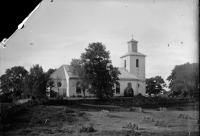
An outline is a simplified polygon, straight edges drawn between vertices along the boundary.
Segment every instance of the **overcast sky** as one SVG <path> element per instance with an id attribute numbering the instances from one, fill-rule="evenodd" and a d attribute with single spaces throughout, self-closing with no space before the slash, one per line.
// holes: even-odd
<path id="1" fill-rule="evenodd" d="M 187 62 L 194 63 L 198 62 L 198 17 L 197 2 L 190 0 L 122 0 L 55 0 L 51 3 L 50 0 L 43 0 L 41 6 L 34 13 L 25 24 L 24 28 L 16 32 L 12 38 L 7 43 L 7 48 L 1 49 L 1 74 L 5 73 L 5 69 L 15 66 L 24 66 L 28 71 L 33 64 L 40 64 L 46 72 L 50 68 L 58 68 L 64 64 L 70 64 L 72 58 L 79 58 L 81 53 L 85 52 L 85 48 L 87 48 L 89 43 L 98 42 L 102 42 L 111 53 L 111 59 L 114 66 L 120 67 L 120 56 L 124 55 L 128 50 L 127 42 L 132 38 L 138 41 L 138 52 L 146 55 L 146 78 L 161 76 L 165 79 L 170 75 L 172 69 L 177 65 L 183 64 Z"/>

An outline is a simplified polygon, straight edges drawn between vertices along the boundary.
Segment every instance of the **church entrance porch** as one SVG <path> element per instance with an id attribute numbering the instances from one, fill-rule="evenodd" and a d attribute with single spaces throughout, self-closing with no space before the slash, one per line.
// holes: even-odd
<path id="1" fill-rule="evenodd" d="M 124 91 L 124 96 L 127 97 L 133 97 L 134 95 L 134 90 L 132 88 L 132 84 L 130 83 L 128 83 L 127 86 Z"/>

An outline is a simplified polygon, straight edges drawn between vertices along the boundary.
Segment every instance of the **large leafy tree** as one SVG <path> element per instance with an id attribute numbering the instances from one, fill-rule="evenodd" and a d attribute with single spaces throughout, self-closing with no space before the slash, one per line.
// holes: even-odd
<path id="1" fill-rule="evenodd" d="M 166 91 L 164 89 L 165 86 L 166 88 L 166 83 L 165 82 L 161 76 L 155 76 L 157 77 L 147 78 L 146 81 L 146 93 L 150 95 L 152 94 L 156 94 L 154 95 L 161 93 L 162 91 Z"/>
<path id="2" fill-rule="evenodd" d="M 54 86 L 54 82 L 52 78 L 51 79 L 51 74 L 57 69 L 51 69 L 51 68 L 44 74 L 46 74 L 47 84 L 47 86 L 46 84 L 47 89 L 53 87 Z"/>
<path id="3" fill-rule="evenodd" d="M 79 59 L 72 59 L 70 66 L 70 69 L 69 69 L 72 74 L 79 77 L 78 81 L 81 87 L 81 91 L 82 89 L 84 96 L 84 100 L 85 98 L 85 93 L 86 89 L 89 89 L 89 79 L 88 74 L 87 74 L 85 69 L 84 66 L 85 66 L 83 62 L 84 61 L 82 61 Z"/>
<path id="4" fill-rule="evenodd" d="M 35 65 L 32 65 L 34 66 L 30 68 L 30 70 L 29 75 L 26 75 L 24 83 L 24 92 L 27 96 L 28 95 L 32 96 L 37 97 L 41 94 L 43 95 L 46 91 L 46 87 L 44 82 L 46 82 L 45 73 L 43 71 L 42 66 L 41 66 L 38 64 Z"/>
<path id="5" fill-rule="evenodd" d="M 23 87 L 23 81 L 24 77 L 28 74 L 28 71 L 21 66 L 16 66 L 6 70 L 5 74 L 3 74 L 0 78 L 1 84 L 0 88 L 1 90 L 4 94 L 7 93 L 14 94 L 16 96 L 20 96 L 20 98 L 22 93 Z"/>
<path id="6" fill-rule="evenodd" d="M 106 51 L 106 47 L 101 43 L 97 42 L 99 43 L 95 43 L 89 44 L 88 48 L 84 49 L 86 50 L 86 52 L 81 54 L 81 58 L 80 61 L 82 65 L 83 69 L 81 69 L 85 72 L 85 76 L 89 85 L 88 89 L 89 93 L 93 94 L 98 98 L 109 98 L 113 96 L 114 92 L 113 88 L 115 83 L 119 80 L 118 76 L 120 73 L 118 69 L 111 64 L 110 55 L 109 57 L 110 53 L 109 51 Z"/>
<path id="7" fill-rule="evenodd" d="M 175 94 L 179 94 L 183 96 L 194 96 L 195 92 L 198 92 L 199 80 L 199 65 L 198 63 L 194 63 L 190 64 L 191 63 L 186 63 L 182 65 L 178 65 L 172 70 L 171 74 L 167 79 L 169 82 L 169 87 L 174 93 Z"/>

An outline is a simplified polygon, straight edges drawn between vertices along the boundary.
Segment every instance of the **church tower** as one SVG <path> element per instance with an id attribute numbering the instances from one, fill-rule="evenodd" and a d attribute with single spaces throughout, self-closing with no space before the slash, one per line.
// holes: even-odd
<path id="1" fill-rule="evenodd" d="M 132 38 L 128 43 L 128 52 L 119 58 L 121 58 L 121 66 L 122 68 L 126 68 L 128 71 L 130 73 L 134 75 L 138 78 L 138 93 L 142 93 L 144 95 L 146 89 L 145 84 L 145 59 L 146 55 L 143 54 L 138 52 L 138 41 L 137 41 Z M 143 92 L 140 92 L 141 91 Z"/>

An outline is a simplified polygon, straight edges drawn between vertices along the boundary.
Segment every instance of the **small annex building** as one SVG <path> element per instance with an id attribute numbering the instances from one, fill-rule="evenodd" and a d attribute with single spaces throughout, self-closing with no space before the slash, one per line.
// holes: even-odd
<path id="1" fill-rule="evenodd" d="M 121 67 L 118 68 L 121 74 L 119 76 L 119 83 L 115 85 L 115 91 L 114 96 L 123 96 L 125 95 L 125 91 L 127 87 L 132 89 L 135 96 L 136 95 L 140 93 L 141 95 L 145 95 L 146 94 L 145 75 L 145 59 L 146 55 L 143 54 L 138 52 L 138 48 L 137 43 L 139 42 L 133 39 L 132 40 L 128 42 L 128 52 L 122 56 L 120 57 L 121 61 Z M 53 80 L 55 84 L 55 86 L 51 88 L 51 90 L 60 94 L 60 96 L 65 97 L 72 97 L 83 96 L 83 92 L 81 90 L 79 83 L 79 77 L 75 75 L 72 75 L 69 70 L 70 65 L 62 65 L 62 66 L 52 73 L 51 77 Z M 85 92 L 86 96 L 92 96 L 92 94 L 89 94 L 87 91 Z"/>

